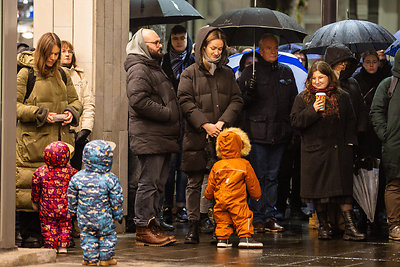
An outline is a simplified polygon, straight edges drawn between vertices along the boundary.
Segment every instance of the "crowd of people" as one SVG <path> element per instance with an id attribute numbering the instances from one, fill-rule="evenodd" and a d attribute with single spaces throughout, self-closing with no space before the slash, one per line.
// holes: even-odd
<path id="1" fill-rule="evenodd" d="M 136 232 L 136 245 L 163 247 L 177 242 L 176 236 L 164 233 L 175 229 L 173 223 L 188 223 L 189 228 L 184 240 L 185 245 L 200 243 L 200 232 L 212 233 L 211 240 L 221 248 L 232 247 L 230 237 L 235 230 L 240 240 L 239 248 L 263 248 L 254 233 L 285 231 L 280 222 L 289 204 L 292 219 L 302 213 L 303 205 L 313 207 L 318 217 L 318 239 L 330 240 L 339 232 L 344 240 L 363 241 L 368 234 L 365 215 L 353 198 L 353 176 L 360 167 L 369 169 L 380 158 L 380 183 L 377 208 L 377 224 L 389 226 L 389 239 L 400 240 L 400 212 L 398 202 L 400 169 L 398 108 L 400 67 L 400 54 L 396 54 L 393 69 L 380 51 L 367 51 L 361 55 L 361 62 L 344 44 L 333 44 L 326 49 L 325 55 L 310 66 L 304 90 L 299 93 L 291 69 L 278 61 L 279 36 L 264 34 L 259 41 L 259 48 L 254 61 L 251 53 L 244 54 L 237 75 L 227 65 L 229 47 L 223 30 L 209 26 L 202 27 L 197 34 L 194 45 L 185 28 L 177 24 L 171 30 L 165 55 L 159 35 L 153 29 L 139 29 L 128 43 L 126 49 L 127 56 L 124 66 L 127 76 L 126 90 L 129 104 L 129 176 L 127 230 Z M 94 94 L 77 62 L 72 44 L 53 33 L 46 33 L 39 39 L 36 49 L 19 52 L 17 82 L 17 220 L 21 246 L 54 248 L 59 253 L 67 253 L 67 248 L 74 246 L 72 237 L 81 236 L 80 245 L 83 250 L 83 265 L 115 265 L 116 222 L 122 222 L 122 190 L 118 179 L 111 171 L 114 143 L 101 140 L 88 141 L 93 128 L 95 112 Z M 294 51 L 295 55 L 307 70 L 309 62 L 302 51 Z"/>

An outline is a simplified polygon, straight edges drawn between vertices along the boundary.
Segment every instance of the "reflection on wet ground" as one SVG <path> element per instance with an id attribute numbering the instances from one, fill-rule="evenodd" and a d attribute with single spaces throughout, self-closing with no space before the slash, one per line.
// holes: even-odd
<path id="1" fill-rule="evenodd" d="M 369 237 L 367 241 L 361 242 L 344 241 L 339 237 L 329 241 L 322 241 L 317 239 L 317 230 L 309 230 L 306 222 L 296 221 L 291 222 L 287 221 L 282 223 L 288 229 L 282 233 L 274 233 L 256 234 L 255 238 L 264 243 L 264 249 L 237 249 L 238 237 L 233 237 L 233 248 L 218 249 L 210 243 L 211 236 L 207 234 L 201 234 L 201 243 L 197 245 L 184 245 L 183 240 L 188 227 L 184 224 L 176 224 L 175 234 L 178 240 L 175 245 L 161 248 L 151 247 L 135 247 L 135 234 L 119 234 L 118 244 L 116 248 L 116 257 L 119 266 L 400 266 L 400 243 L 393 243 L 381 236 Z M 67 255 L 58 256 L 56 265 L 50 264 L 42 266 L 77 266 L 81 264 L 82 253 L 79 247 L 70 250 Z"/>

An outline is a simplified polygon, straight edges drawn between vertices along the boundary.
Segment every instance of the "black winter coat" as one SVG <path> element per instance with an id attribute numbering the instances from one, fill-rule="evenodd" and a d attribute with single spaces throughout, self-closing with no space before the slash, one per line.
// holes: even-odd
<path id="1" fill-rule="evenodd" d="M 349 144 L 357 144 L 355 125 L 355 115 L 353 111 L 348 93 L 340 89 L 339 107 L 340 119 L 336 114 L 331 116 L 323 117 L 320 112 L 316 112 L 313 107 L 315 100 L 315 95 L 310 103 L 306 103 L 303 97 L 307 91 L 305 90 L 296 97 L 291 114 L 291 122 L 292 126 L 299 130 L 301 134 L 301 197 L 309 199 L 316 198 L 316 199 L 343 196 L 352 196 L 353 188 L 353 148 Z"/>
<path id="2" fill-rule="evenodd" d="M 127 94 L 129 102 L 129 135 L 131 148 L 136 155 L 145 154 L 160 154 L 180 151 L 178 142 L 180 133 L 181 114 L 173 86 L 162 70 L 158 61 L 154 59 L 149 59 L 144 56 L 135 54 L 128 54 L 125 64 L 125 69 L 127 72 Z"/>
<path id="3" fill-rule="evenodd" d="M 363 67 L 360 71 L 354 78 L 358 81 L 362 94 L 367 106 L 367 111 L 369 113 L 373 98 L 375 94 L 377 88 L 381 81 L 385 78 L 390 76 L 392 72 L 385 72 L 382 68 L 378 68 L 377 72 L 373 74 L 368 73 Z M 370 119 L 368 119 L 368 126 L 366 132 L 361 134 L 359 137 L 359 151 L 361 157 L 366 157 L 370 156 L 374 157 L 381 158 L 381 142 L 373 129 Z"/>
<path id="4" fill-rule="evenodd" d="M 261 59 L 255 64 L 257 85 L 256 88 L 256 94 L 249 95 L 247 91 L 246 82 L 252 77 L 252 66 L 245 68 L 238 81 L 245 103 L 241 123 L 243 128 L 247 132 L 252 143 L 269 144 L 277 144 L 286 143 L 290 141 L 293 131 L 290 125 L 289 115 L 295 98 L 298 92 L 293 74 L 290 68 L 283 64 L 277 62 L 271 63 Z"/>

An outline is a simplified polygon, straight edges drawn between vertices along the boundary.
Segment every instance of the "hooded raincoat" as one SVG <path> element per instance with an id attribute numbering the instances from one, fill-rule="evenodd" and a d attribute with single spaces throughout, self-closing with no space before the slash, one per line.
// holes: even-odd
<path id="1" fill-rule="evenodd" d="M 78 126 L 82 105 L 79 99 L 69 74 L 65 71 L 67 78 L 67 84 L 63 83 L 60 72 L 52 73 L 46 78 L 40 76 L 37 69 L 34 65 L 34 52 L 27 51 L 18 55 L 18 64 L 22 66 L 33 68 L 36 78 L 36 82 L 30 95 L 24 103 L 24 99 L 26 92 L 29 68 L 22 68 L 17 75 L 17 107 L 16 152 L 16 202 L 17 210 L 32 211 L 31 198 L 31 180 L 33 172 L 40 166 L 44 164 L 42 154 L 46 146 L 53 141 L 62 141 L 74 146 L 74 135 L 70 130 L 70 126 Z M 59 123 L 45 123 L 48 112 L 52 112 L 60 114 L 70 110 L 73 116 L 73 120 L 70 124 L 63 126 Z M 59 84 L 55 76 L 58 75 Z"/>
<path id="2" fill-rule="evenodd" d="M 44 246 L 48 248 L 69 247 L 70 237 L 72 226 L 72 221 L 68 211 L 68 200 L 67 195 L 68 185 L 71 178 L 77 171 L 68 164 L 70 157 L 70 151 L 68 147 L 64 142 L 56 141 L 48 145 L 44 150 L 43 157 L 46 164 L 38 168 L 34 173 L 32 179 L 32 190 L 31 194 L 33 203 L 39 203 L 39 212 L 41 223 L 41 229 L 44 240 Z"/>
<path id="3" fill-rule="evenodd" d="M 185 135 L 183 141 L 182 170 L 187 172 L 192 171 L 205 171 L 208 159 L 205 149 L 206 145 L 206 132 L 201 126 L 206 123 L 216 123 L 220 121 L 226 122 L 224 126 L 229 127 L 234 125 L 237 120 L 243 105 L 240 90 L 236 82 L 233 70 L 225 65 L 228 61 L 226 48 L 222 51 L 221 58 L 213 75 L 206 69 L 203 63 L 203 54 L 201 47 L 210 32 L 218 28 L 208 26 L 200 29 L 196 39 L 197 44 L 195 50 L 195 63 L 185 69 L 181 76 L 178 88 L 178 99 L 183 113 L 187 121 L 185 128 Z"/>
<path id="4" fill-rule="evenodd" d="M 248 161 L 240 157 L 249 155 L 251 146 L 249 139 L 245 132 L 238 128 L 227 128 L 221 132 L 217 139 L 217 155 L 223 159 L 215 163 L 209 175 L 207 187 L 205 193 L 205 198 L 210 199 L 215 199 L 214 212 L 214 217 L 216 224 L 215 232 L 218 239 L 227 239 L 233 232 L 232 224 L 237 232 L 239 237 L 251 237 L 254 233 L 254 229 L 252 224 L 253 214 L 247 203 L 247 194 L 257 201 L 261 196 L 261 189 L 258 180 L 252 167 Z"/>
<path id="5" fill-rule="evenodd" d="M 370 114 L 372 123 L 375 131 L 377 135 L 382 142 L 382 159 L 386 177 L 388 183 L 395 179 L 400 179 L 400 101 L 400 83 L 397 83 L 392 96 L 389 100 L 387 93 L 390 87 L 391 79 L 390 77 L 384 80 L 379 84 L 372 102 Z M 394 76 L 400 79 L 400 52 L 398 51 L 395 56 L 394 64 L 392 70 L 393 76 Z"/>
<path id="6" fill-rule="evenodd" d="M 358 133 L 364 132 L 367 130 L 368 118 L 368 112 L 367 107 L 364 100 L 358 83 L 356 79 L 351 76 L 357 68 L 358 62 L 354 56 L 349 48 L 343 44 L 337 43 L 329 46 L 326 50 L 324 57 L 325 61 L 333 68 L 337 63 L 347 60 L 349 62 L 345 70 L 341 71 L 338 78 L 339 82 L 341 88 L 346 91 L 350 95 L 351 101 L 356 117 L 357 121 L 356 129 Z"/>
<path id="7" fill-rule="evenodd" d="M 127 73 L 127 85 L 126 89 L 129 102 L 129 132 L 130 146 L 135 155 L 154 154 L 161 154 L 179 152 L 179 146 L 178 142 L 180 134 L 181 115 L 175 91 L 166 74 L 162 71 L 159 60 L 152 58 L 142 37 L 141 28 L 134 36 L 127 46 L 126 51 L 128 55 L 124 65 L 125 70 Z"/>
<path id="8" fill-rule="evenodd" d="M 88 262 L 96 262 L 99 260 L 109 260 L 115 253 L 114 247 L 117 240 L 114 220 L 120 221 L 123 217 L 123 208 L 122 210 L 123 198 L 122 189 L 118 178 L 110 171 L 112 166 L 113 158 L 113 152 L 111 146 L 106 141 L 100 140 L 95 140 L 88 143 L 84 148 L 83 157 L 84 169 L 80 171 L 71 179 L 68 190 L 69 211 L 72 216 L 77 216 L 79 228 L 81 229 L 81 246 L 83 250 L 83 259 Z"/>

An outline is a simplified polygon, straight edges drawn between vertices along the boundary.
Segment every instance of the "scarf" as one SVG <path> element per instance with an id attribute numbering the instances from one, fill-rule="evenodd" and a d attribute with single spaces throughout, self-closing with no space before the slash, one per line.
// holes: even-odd
<path id="1" fill-rule="evenodd" d="M 324 117 L 333 115 L 337 115 L 338 118 L 340 118 L 339 108 L 338 101 L 339 95 L 335 92 L 337 92 L 336 87 L 334 87 L 331 83 L 329 86 L 323 89 L 318 89 L 312 86 L 310 90 L 313 94 L 319 93 L 321 92 L 326 93 L 325 109 L 326 110 L 322 112 L 322 116 Z"/>
<path id="2" fill-rule="evenodd" d="M 187 66 L 185 66 L 184 62 L 187 54 L 187 50 L 185 50 L 182 52 L 178 52 L 176 51 L 171 47 L 170 53 L 169 51 L 170 57 L 171 67 L 175 78 L 178 79 L 179 79 L 180 75 Z"/>
<path id="3" fill-rule="evenodd" d="M 222 55 L 222 54 L 215 60 L 210 59 L 204 52 L 204 56 L 210 66 L 209 73 L 212 75 L 214 75 L 215 71 L 217 68 L 217 64 L 221 61 Z"/>

